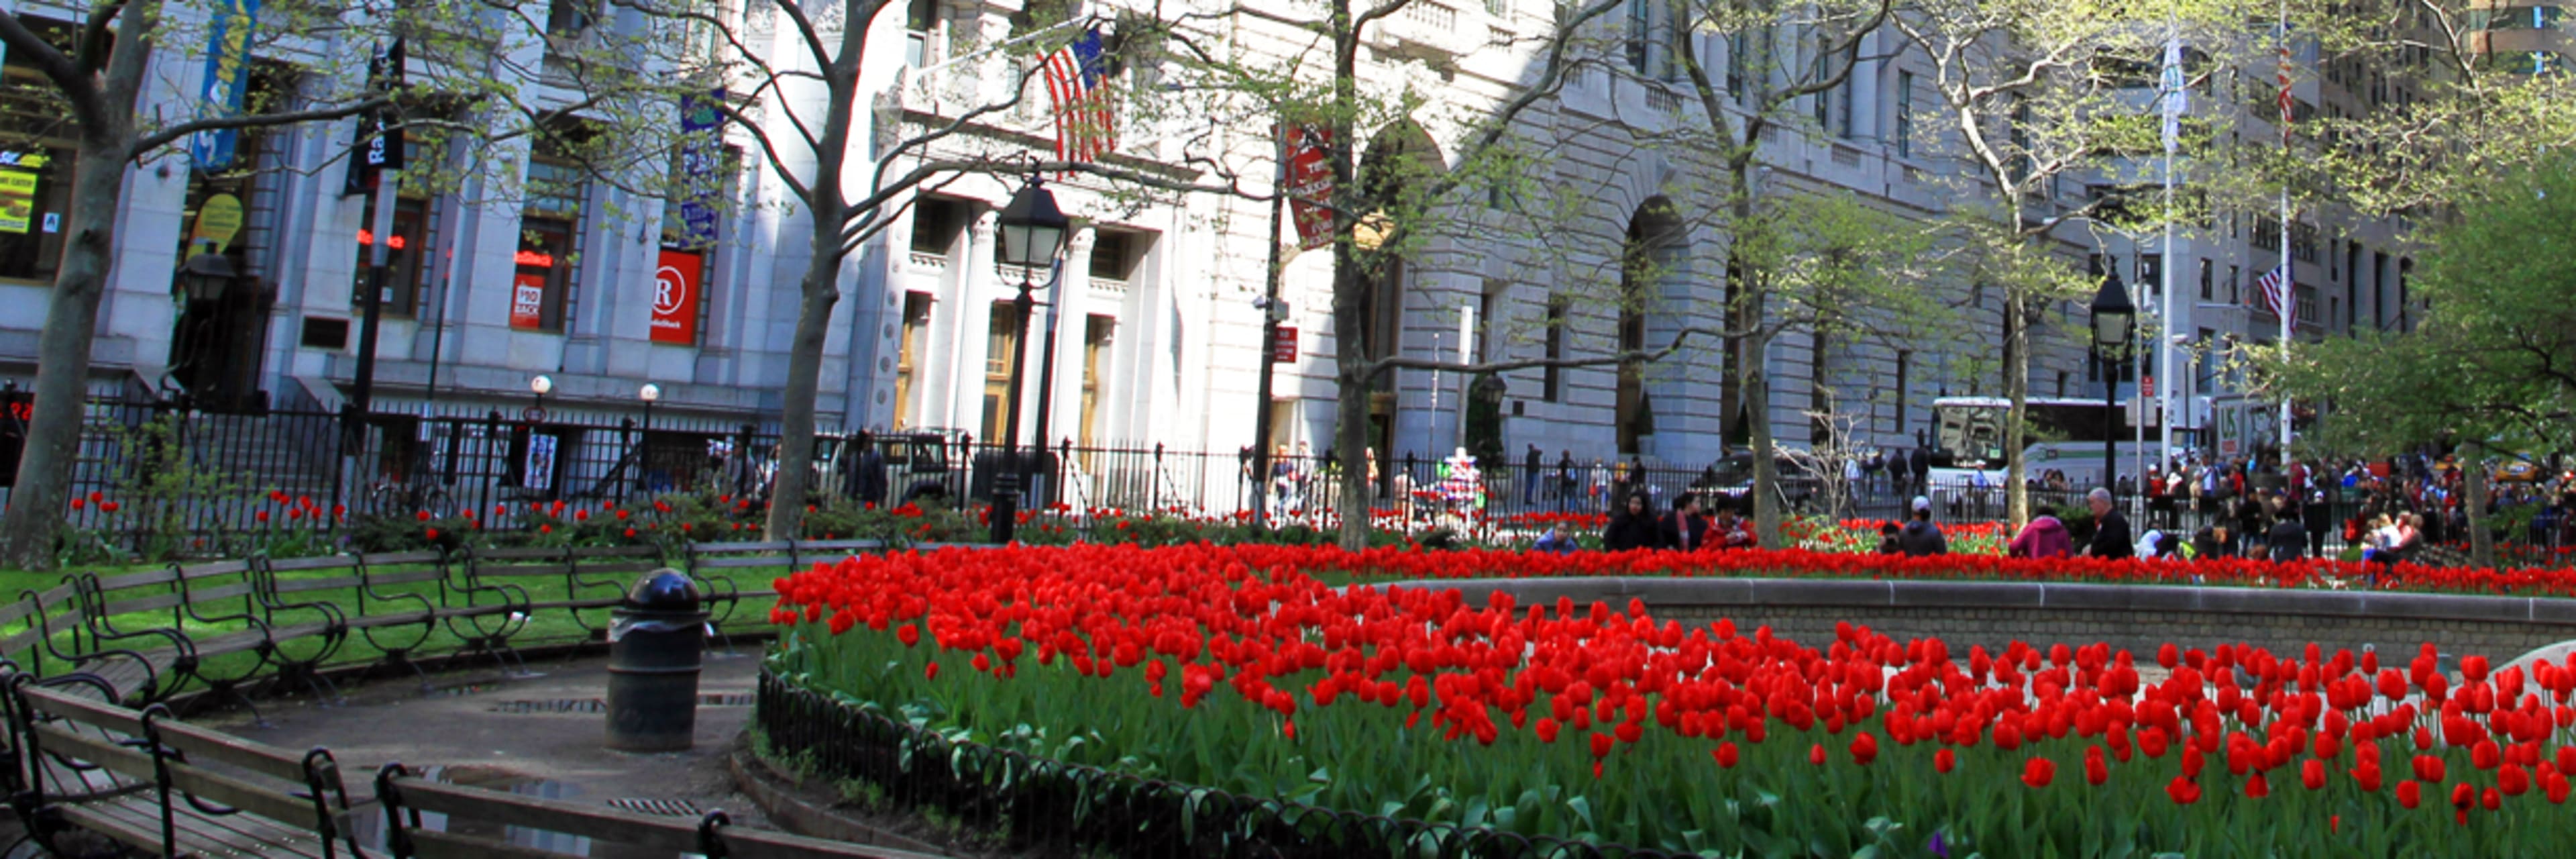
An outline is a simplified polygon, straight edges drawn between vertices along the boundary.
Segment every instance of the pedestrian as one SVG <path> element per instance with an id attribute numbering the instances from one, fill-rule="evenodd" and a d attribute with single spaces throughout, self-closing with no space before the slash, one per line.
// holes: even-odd
<path id="1" fill-rule="evenodd" d="M 1572 537 L 1564 532 L 1561 526 L 1549 525 L 1533 545 L 1533 551 L 1548 554 L 1571 554 L 1577 550 L 1576 542 Z"/>
<path id="2" fill-rule="evenodd" d="M 1903 526 L 1898 537 L 1900 551 L 1909 556 L 1947 555 L 1946 537 L 1931 520 L 1932 508 L 1930 500 L 1925 496 L 1917 496 L 1912 501 L 1909 521 Z"/>
<path id="3" fill-rule="evenodd" d="M 1530 508 L 1536 505 L 1541 476 L 1544 469 L 1543 453 L 1535 443 L 1527 445 L 1523 465 L 1523 508 Z"/>
<path id="4" fill-rule="evenodd" d="M 2093 558 L 2122 559 L 2134 556 L 2134 546 L 2129 523 L 2124 515 L 2114 506 L 2111 491 L 2097 487 L 2086 494 L 2087 505 L 2096 520 L 2093 535 L 2084 552 Z"/>
<path id="5" fill-rule="evenodd" d="M 1576 496 L 1578 488 L 1576 474 L 1577 466 L 1572 458 L 1569 450 L 1561 450 L 1555 476 L 1557 497 L 1556 502 L 1557 512 L 1566 512 L 1571 499 Z"/>
<path id="6" fill-rule="evenodd" d="M 1628 495 L 1623 509 L 1612 517 L 1604 533 L 1603 544 L 1605 550 L 1612 552 L 1656 548 L 1659 537 L 1653 515 L 1649 510 L 1647 496 L 1641 492 Z"/>
<path id="7" fill-rule="evenodd" d="M 849 490 L 846 494 L 870 507 L 880 507 L 885 504 L 890 490 L 885 457 L 868 432 L 862 431 L 851 435 L 847 443 L 855 445 L 858 452 L 853 464 L 853 471 L 848 480 Z"/>
<path id="8" fill-rule="evenodd" d="M 2008 544 L 2008 554 L 2013 557 L 2026 558 L 2063 558 L 2072 555 L 2072 540 L 2063 523 L 2054 516 L 2042 515 L 2031 520 Z"/>
<path id="9" fill-rule="evenodd" d="M 1893 555 L 1904 554 L 1900 538 L 1902 530 L 1896 522 L 1886 522 L 1881 524 L 1879 531 L 1880 539 L 1878 554 Z"/>
<path id="10" fill-rule="evenodd" d="M 1715 522 L 1710 527 L 1708 542 L 1721 549 L 1749 548 L 1758 545 L 1758 538 L 1751 529 L 1752 522 L 1742 517 L 1734 502 L 1718 504 Z"/>
<path id="11" fill-rule="evenodd" d="M 2300 507 L 2295 504 L 2284 504 L 2282 508 L 2280 517 L 2267 536 L 2270 559 L 2276 562 L 2288 562 L 2301 560 L 2306 556 L 2307 536 L 2305 527 L 2300 520 Z"/>
<path id="12" fill-rule="evenodd" d="M 2307 494 L 2307 506 L 2301 512 L 2301 521 L 2305 524 L 2307 552 L 2310 557 L 2325 558 L 2325 541 L 2334 523 L 2330 511 L 2332 502 L 2328 494 L 2331 489 L 2330 481 L 2325 488 L 2310 489 Z"/>
<path id="13" fill-rule="evenodd" d="M 1708 522 L 1700 516 L 1699 499 L 1696 494 L 1684 493 L 1675 500 L 1673 512 L 1660 523 L 1658 543 L 1661 548 L 1673 549 L 1686 552 L 1698 550 L 1706 547 Z"/>

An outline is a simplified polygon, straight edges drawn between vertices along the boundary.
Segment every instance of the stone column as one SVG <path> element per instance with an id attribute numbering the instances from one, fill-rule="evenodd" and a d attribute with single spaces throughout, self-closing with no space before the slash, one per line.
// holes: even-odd
<path id="1" fill-rule="evenodd" d="M 986 333 L 991 304 L 997 298 L 994 256 L 996 237 L 996 215 L 988 210 L 975 220 L 963 258 L 951 262 L 962 269 L 961 276 L 950 279 L 954 286 L 948 313 L 953 345 L 946 374 L 951 401 L 946 426 L 981 435 L 983 408 L 983 371 L 988 343 Z"/>
<path id="2" fill-rule="evenodd" d="M 1089 260 L 1097 238 L 1094 229 L 1085 227 L 1074 232 L 1068 242 L 1053 314 L 1040 313 L 1031 329 L 1030 372 L 1040 373 L 1039 361 L 1045 341 L 1045 325 L 1051 317 L 1056 325 L 1057 337 L 1052 398 L 1049 404 L 1048 438 L 1040 441 L 1052 449 L 1065 439 L 1080 440 L 1082 361 L 1090 289 Z M 1035 390 L 1038 379 L 1030 378 L 1028 388 Z M 1028 414 L 1034 415 L 1035 403 L 1031 402 Z"/>

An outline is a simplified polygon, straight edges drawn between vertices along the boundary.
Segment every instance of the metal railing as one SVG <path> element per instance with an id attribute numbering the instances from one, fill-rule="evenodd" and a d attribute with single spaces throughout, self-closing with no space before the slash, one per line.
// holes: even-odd
<path id="1" fill-rule="evenodd" d="M 1341 856 L 1470 856 L 1500 859 L 1667 859 L 1676 853 L 1339 810 L 1142 777 L 947 737 L 875 711 L 844 704 L 762 672 L 753 716 L 772 753 L 809 761 L 829 780 L 851 779 L 872 786 L 897 808 L 936 810 L 974 832 L 990 833 L 1007 848 L 1134 857 Z"/>

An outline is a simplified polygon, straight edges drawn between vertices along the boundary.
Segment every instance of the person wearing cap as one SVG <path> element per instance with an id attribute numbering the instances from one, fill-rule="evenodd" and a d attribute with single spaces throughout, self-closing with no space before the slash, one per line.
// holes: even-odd
<path id="1" fill-rule="evenodd" d="M 1910 518 L 1900 531 L 1897 538 L 1898 545 L 1903 554 L 1910 556 L 1943 555 L 1947 553 L 1946 539 L 1941 530 L 1931 522 L 1931 503 L 1927 496 L 1917 496 L 1912 500 Z"/>

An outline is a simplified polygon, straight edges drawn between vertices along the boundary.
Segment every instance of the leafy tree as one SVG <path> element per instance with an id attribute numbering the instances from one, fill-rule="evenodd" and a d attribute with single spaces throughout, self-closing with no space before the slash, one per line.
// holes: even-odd
<path id="1" fill-rule="evenodd" d="M 50 568 L 81 438 L 94 333 L 117 248 L 118 216 L 130 169 L 142 164 L 186 170 L 183 144 L 200 132 L 275 128 L 341 119 L 395 105 L 407 94 L 437 94 L 448 105 L 516 104 L 513 87 L 494 63 L 417 63 L 401 92 L 373 88 L 366 73 L 371 48 L 407 35 L 416 55 L 429 54 L 504 56 L 544 35 L 517 16 L 481 16 L 479 7 L 448 4 L 409 5 L 391 11 L 277 2 L 262 8 L 244 51 L 253 58 L 285 57 L 293 63 L 289 74 L 316 82 L 293 93 L 251 91 L 241 110 L 180 118 L 142 109 L 141 102 L 169 83 L 160 76 L 204 57 L 187 53 L 209 43 L 210 21 L 195 7 L 154 0 L 102 0 L 74 6 L 75 26 L 57 31 L 29 14 L 0 14 L 0 43 L 11 57 L 37 70 L 40 80 L 5 84 L 12 97 L 58 108 L 77 128 L 62 256 L 47 297 L 46 318 L 39 340 L 33 411 L 10 505 L 0 520 L 0 562 L 26 569 Z M 435 122 L 441 128 L 491 137 L 527 133 L 509 111 L 491 111 L 483 123 Z M 124 277 L 154 277 L 128 268 Z"/>
<path id="2" fill-rule="evenodd" d="M 2563 449 L 2576 445 L 2576 302 L 2576 196 L 2576 160 L 2557 154 L 2518 171 L 2496 174 L 2459 208 L 2457 221 L 2432 233 L 2416 288 L 2427 307 L 2422 322 L 2406 334 L 2365 331 L 2287 350 L 2268 350 L 2260 357 L 2278 391 L 2298 399 L 2329 404 L 2333 412 L 2317 428 L 2328 446 L 2382 453 L 2398 452 L 2432 440 L 2459 443 L 2468 487 L 2470 525 L 2475 562 L 2491 566 L 2495 560 L 2491 536 L 2484 524 L 2488 453 Z"/>

